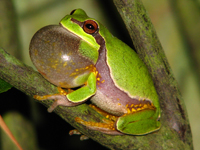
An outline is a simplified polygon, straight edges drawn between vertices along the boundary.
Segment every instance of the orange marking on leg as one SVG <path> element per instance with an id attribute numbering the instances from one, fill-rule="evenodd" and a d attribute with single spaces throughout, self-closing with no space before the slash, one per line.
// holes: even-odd
<path id="1" fill-rule="evenodd" d="M 61 87 L 57 87 L 59 93 L 50 95 L 38 96 L 40 95 L 34 95 L 33 98 L 39 100 L 45 100 L 52 96 L 61 95 L 65 95 L 65 96 L 70 93 L 74 91 L 70 89 L 66 89 L 69 91 L 67 92 L 63 89 Z"/>
<path id="2" fill-rule="evenodd" d="M 115 130 L 114 123 L 114 122 L 107 123 L 95 122 L 91 122 L 93 121 L 89 122 L 85 121 L 78 117 L 76 117 L 75 120 L 77 122 L 91 128 L 102 128 L 111 130 Z"/>
<path id="3" fill-rule="evenodd" d="M 115 116 L 101 109 L 94 105 L 90 104 L 89 106 L 99 113 L 100 114 L 104 116 L 105 117 L 110 120 L 115 121 L 117 120 L 118 116 Z"/>

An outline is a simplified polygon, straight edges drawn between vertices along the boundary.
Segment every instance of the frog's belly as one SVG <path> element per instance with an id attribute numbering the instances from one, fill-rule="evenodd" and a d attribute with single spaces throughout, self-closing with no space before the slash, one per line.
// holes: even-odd
<path id="1" fill-rule="evenodd" d="M 100 81 L 97 81 L 97 89 L 96 93 L 91 99 L 92 102 L 97 106 L 105 111 L 110 113 L 114 115 L 120 116 L 127 112 L 127 105 L 135 104 L 139 104 L 140 103 L 137 97 L 132 98 L 125 92 L 117 87 L 114 83 L 110 75 L 110 70 L 107 64 L 106 59 L 106 50 L 107 49 L 103 48 L 99 50 L 99 57 L 97 62 L 95 66 L 98 71 L 98 72 L 100 75 Z"/>

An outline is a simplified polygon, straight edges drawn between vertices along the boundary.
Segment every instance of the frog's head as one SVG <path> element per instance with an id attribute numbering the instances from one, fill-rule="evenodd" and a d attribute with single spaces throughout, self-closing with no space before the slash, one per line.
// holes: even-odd
<path id="1" fill-rule="evenodd" d="M 81 9 L 74 9 L 70 14 L 65 16 L 60 22 L 60 25 L 64 27 L 66 29 L 78 36 L 95 48 L 98 49 L 99 49 L 99 45 L 96 41 L 95 39 L 95 35 L 98 34 L 99 28 L 99 23 L 95 19 L 88 17 L 85 11 Z"/>

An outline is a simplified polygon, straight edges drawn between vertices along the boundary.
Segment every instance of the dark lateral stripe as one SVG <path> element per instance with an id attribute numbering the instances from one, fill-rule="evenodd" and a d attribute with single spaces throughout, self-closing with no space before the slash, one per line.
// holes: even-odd
<path id="1" fill-rule="evenodd" d="M 100 45 L 100 48 L 105 46 L 105 41 L 103 37 L 99 34 L 99 31 L 98 33 L 99 29 L 99 26 L 98 29 L 97 33 L 96 31 L 94 34 L 90 34 L 95 38 L 96 42 Z M 73 18 L 71 18 L 71 21 L 77 24 L 82 28 L 83 28 L 83 26 L 84 22 L 79 21 Z"/>

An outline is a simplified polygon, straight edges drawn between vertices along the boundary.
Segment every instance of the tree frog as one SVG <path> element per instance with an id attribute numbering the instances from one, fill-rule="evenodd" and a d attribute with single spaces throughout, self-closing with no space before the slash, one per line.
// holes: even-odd
<path id="1" fill-rule="evenodd" d="M 49 81 L 58 87 L 59 91 L 59 94 L 40 96 L 35 96 L 37 100 L 56 99 L 48 111 L 51 112 L 59 105 L 64 106 L 75 106 L 83 103 L 87 100 L 90 99 L 93 104 L 91 107 L 93 108 L 105 117 L 101 122 L 94 122 L 86 121 L 78 117 L 74 120 L 90 129 L 97 130 L 107 134 L 118 135 L 126 134 L 137 135 L 142 135 L 150 133 L 160 129 L 160 109 L 158 96 L 151 77 L 146 66 L 134 51 L 130 47 L 110 33 L 106 27 L 96 20 L 87 16 L 86 12 L 81 9 L 76 9 L 62 19 L 59 25 L 53 25 L 47 26 L 39 30 L 33 37 L 30 44 L 30 55 L 33 63 L 41 74 Z M 62 88 L 66 88 L 70 92 L 65 92 Z"/>

